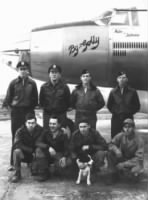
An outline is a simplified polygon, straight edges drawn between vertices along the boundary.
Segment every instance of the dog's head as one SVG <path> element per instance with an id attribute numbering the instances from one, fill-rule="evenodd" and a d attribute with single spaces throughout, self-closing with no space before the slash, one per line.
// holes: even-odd
<path id="1" fill-rule="evenodd" d="M 77 161 L 76 159 L 77 164 L 80 169 L 84 169 L 88 166 L 90 166 L 91 167 L 93 163 L 93 161 L 90 155 L 85 152 L 81 152 L 78 156 Z"/>

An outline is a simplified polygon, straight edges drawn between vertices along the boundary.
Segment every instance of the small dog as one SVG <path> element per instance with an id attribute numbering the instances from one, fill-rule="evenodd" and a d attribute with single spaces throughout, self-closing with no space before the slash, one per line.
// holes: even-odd
<path id="1" fill-rule="evenodd" d="M 85 178 L 86 178 L 87 184 L 87 185 L 91 185 L 91 178 L 90 180 L 91 176 L 90 178 L 91 174 L 91 169 L 93 162 L 93 161 L 90 155 L 88 155 L 84 153 L 80 154 L 82 155 L 79 155 L 76 161 L 77 164 L 79 169 L 78 177 L 76 183 L 76 184 L 80 184 L 81 180 Z"/>

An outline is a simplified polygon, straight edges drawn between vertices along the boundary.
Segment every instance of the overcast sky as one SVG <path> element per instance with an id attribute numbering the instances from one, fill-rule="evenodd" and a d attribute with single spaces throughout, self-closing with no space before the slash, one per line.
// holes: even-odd
<path id="1" fill-rule="evenodd" d="M 0 39 L 0 48 L 1 48 L 11 42 L 20 38 L 34 28 L 40 26 L 63 22 L 72 21 L 91 19 L 98 16 L 101 12 L 107 10 L 111 8 L 127 8 L 135 6 L 138 8 L 148 8 L 147 0 L 90 0 L 0 0 L 0 24 L 1 28 Z"/>

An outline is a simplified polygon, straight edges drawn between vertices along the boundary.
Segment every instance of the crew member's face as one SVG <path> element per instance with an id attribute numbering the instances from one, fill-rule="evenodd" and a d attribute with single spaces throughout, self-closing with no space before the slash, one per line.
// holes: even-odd
<path id="1" fill-rule="evenodd" d="M 86 135 L 88 134 L 90 126 L 88 123 L 84 122 L 83 122 L 79 124 L 79 129 L 81 134 Z"/>
<path id="2" fill-rule="evenodd" d="M 117 77 L 117 80 L 119 87 L 123 87 L 127 84 L 128 80 L 126 76 L 126 75 L 123 74 L 123 75 Z"/>
<path id="3" fill-rule="evenodd" d="M 123 129 L 127 136 L 132 135 L 134 131 L 134 126 L 130 124 L 125 124 L 123 128 Z"/>
<path id="4" fill-rule="evenodd" d="M 28 68 L 26 67 L 19 67 L 18 70 L 19 76 L 23 78 L 23 77 L 27 77 L 29 73 L 28 70 Z"/>
<path id="5" fill-rule="evenodd" d="M 32 132 L 34 129 L 36 125 L 36 119 L 30 119 L 26 121 L 26 126 L 29 132 Z"/>
<path id="6" fill-rule="evenodd" d="M 58 71 L 52 70 L 51 70 L 49 74 L 49 77 L 52 82 L 55 82 L 59 81 L 60 77 L 61 79 L 61 75 Z"/>
<path id="7" fill-rule="evenodd" d="M 58 119 L 50 118 L 49 122 L 49 126 L 50 130 L 52 133 L 57 131 L 59 128 L 59 126 Z"/>
<path id="8" fill-rule="evenodd" d="M 88 84 L 90 82 L 91 78 L 90 74 L 88 73 L 86 74 L 82 74 L 80 78 L 80 80 L 81 80 L 83 84 Z"/>

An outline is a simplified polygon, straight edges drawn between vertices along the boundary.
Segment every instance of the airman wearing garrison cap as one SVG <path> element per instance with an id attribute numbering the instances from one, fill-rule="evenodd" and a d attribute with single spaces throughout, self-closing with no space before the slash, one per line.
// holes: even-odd
<path id="1" fill-rule="evenodd" d="M 81 73 L 81 75 L 88 74 L 90 75 L 90 73 L 87 69 L 83 69 Z"/>
<path id="2" fill-rule="evenodd" d="M 127 77 L 127 76 L 126 72 L 122 71 L 118 72 L 117 78 L 118 77 L 123 76 Z"/>
<path id="3" fill-rule="evenodd" d="M 133 119 L 133 115 L 140 110 L 140 103 L 138 95 L 136 90 L 128 86 L 128 81 L 127 74 L 124 72 L 122 71 L 117 74 L 117 81 L 118 85 L 113 89 L 111 91 L 108 99 L 107 106 L 109 110 L 112 114 L 111 125 L 111 136 L 112 138 L 122 130 L 123 121 L 127 118 L 129 118 Z"/>
<path id="4" fill-rule="evenodd" d="M 92 128 L 96 129 L 96 120 L 97 122 L 96 112 L 102 108 L 105 104 L 103 97 L 99 89 L 96 88 L 92 82 L 92 78 L 90 73 L 87 69 L 83 69 L 81 73 L 80 80 L 81 80 L 80 84 L 78 84 L 74 90 L 73 90 L 71 98 L 71 107 L 76 110 L 75 121 L 76 128 L 78 128 L 78 124 L 81 119 L 83 118 L 87 118 Z"/>

